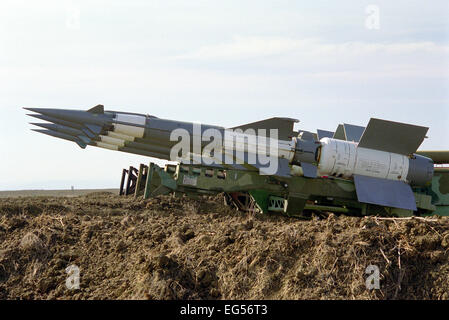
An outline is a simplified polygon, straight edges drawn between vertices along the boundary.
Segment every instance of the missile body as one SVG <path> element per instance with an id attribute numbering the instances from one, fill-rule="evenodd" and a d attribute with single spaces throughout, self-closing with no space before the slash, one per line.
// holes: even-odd
<path id="1" fill-rule="evenodd" d="M 436 164 L 448 164 L 449 162 L 449 150 L 444 150 L 446 151 L 417 151 L 416 154 L 426 157 L 431 158 L 434 162 Z"/>
<path id="2" fill-rule="evenodd" d="M 261 143 L 255 135 L 244 131 L 228 130 L 220 126 L 204 125 L 199 126 L 193 123 L 161 119 L 153 116 L 104 110 L 103 106 L 99 105 L 87 111 L 37 108 L 26 109 L 38 113 L 30 115 L 52 123 L 33 124 L 48 130 L 34 130 L 48 135 L 75 142 L 83 148 L 87 145 L 168 160 L 185 161 L 182 157 L 173 160 L 172 150 L 179 141 L 179 136 L 173 135 L 178 129 L 186 132 L 189 138 L 189 157 L 203 154 L 211 139 L 204 139 L 211 130 L 219 135 L 221 140 L 217 148 L 223 151 L 219 156 L 218 163 L 227 165 L 226 156 L 237 162 L 229 165 L 233 168 L 237 167 L 248 170 L 256 170 L 262 167 L 258 162 L 250 163 L 249 159 L 253 154 L 260 153 L 270 154 L 270 145 L 276 145 L 276 155 L 284 172 L 280 176 L 288 176 L 299 171 L 291 166 L 301 166 L 300 172 L 307 177 L 329 176 L 347 179 L 352 179 L 356 176 L 363 176 L 407 183 L 411 185 L 422 186 L 428 184 L 433 175 L 433 163 L 431 159 L 413 153 L 416 149 L 408 153 L 402 151 L 395 153 L 395 146 L 383 145 L 374 139 L 358 142 L 326 137 L 316 140 L 311 133 L 303 132 L 299 134 L 289 130 L 290 135 L 282 134 L 285 125 L 293 127 L 294 119 L 284 118 L 275 118 L 243 126 L 241 128 L 269 129 L 275 127 L 281 133 L 279 137 L 268 137 Z M 393 128 L 410 129 L 402 124 L 388 122 L 382 124 Z M 232 150 L 226 150 L 227 139 L 233 140 Z M 370 134 L 369 125 L 362 138 Z M 278 119 L 279 123 L 273 124 L 274 119 Z M 199 145 L 195 145 L 195 141 L 199 141 Z M 415 130 L 422 128 L 414 126 Z"/>
<path id="3" fill-rule="evenodd" d="M 55 137 L 65 140 L 70 141 L 72 141 L 76 143 L 82 148 L 86 148 L 86 144 L 83 141 L 76 137 L 72 136 L 68 134 L 63 133 L 51 130 L 33 129 L 32 128 L 33 131 L 41 133 Z"/>
<path id="4" fill-rule="evenodd" d="M 357 143 L 328 138 L 322 138 L 321 144 L 317 158 L 319 175 L 331 176 L 345 178 L 351 178 L 355 175 L 359 175 L 390 180 L 401 181 L 417 186 L 425 186 L 432 179 L 434 167 L 432 160 L 416 154 L 408 156 L 389 152 L 359 147 Z"/>
<path id="5" fill-rule="evenodd" d="M 85 135 L 84 134 L 81 130 L 75 129 L 71 127 L 57 124 L 47 123 L 30 123 L 33 125 L 41 127 L 50 130 L 55 131 L 69 135 L 76 137 L 80 137 Z"/>

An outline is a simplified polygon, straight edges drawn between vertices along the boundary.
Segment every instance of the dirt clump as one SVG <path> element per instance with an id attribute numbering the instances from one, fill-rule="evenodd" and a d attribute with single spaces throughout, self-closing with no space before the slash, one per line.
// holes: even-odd
<path id="1" fill-rule="evenodd" d="M 0 299 L 449 299 L 449 219 L 444 217 L 401 219 L 394 220 L 374 217 L 355 217 L 331 215 L 326 218 L 312 215 L 311 219 L 303 220 L 277 215 L 264 215 L 243 213 L 224 206 L 221 197 L 205 197 L 195 200 L 183 197 L 162 196 L 144 201 L 103 192 L 77 197 L 4 198 L 0 200 Z M 78 289 L 69 289 L 65 284 L 72 275 L 67 271 L 70 266 L 78 267 L 80 284 Z M 367 289 L 366 283 L 373 268 L 377 268 L 379 276 L 379 289 Z"/>

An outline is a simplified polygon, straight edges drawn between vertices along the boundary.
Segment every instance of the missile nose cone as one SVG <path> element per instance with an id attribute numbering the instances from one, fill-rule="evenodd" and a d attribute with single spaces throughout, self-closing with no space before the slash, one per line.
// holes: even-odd
<path id="1" fill-rule="evenodd" d="M 55 125 L 44 123 L 31 123 L 29 124 L 37 126 L 48 129 L 52 129 L 54 126 Z"/>
<path id="2" fill-rule="evenodd" d="M 96 113 L 100 111 L 98 108 L 94 110 L 96 112 L 92 112 L 80 110 L 61 109 L 41 108 L 23 108 L 36 113 L 36 115 L 30 115 L 37 118 L 44 116 L 82 125 L 91 124 L 102 126 L 106 124 L 112 120 L 112 114 L 106 114 Z"/>
<path id="3" fill-rule="evenodd" d="M 44 114 L 46 111 L 47 110 L 51 110 L 53 109 L 37 108 L 28 108 L 24 107 L 23 109 L 33 112 L 38 113 Z"/>
<path id="4" fill-rule="evenodd" d="M 66 140 L 75 142 L 76 143 L 82 148 L 86 148 L 87 144 L 79 138 L 77 137 L 71 136 L 71 135 L 56 131 L 52 130 L 38 129 L 30 129 L 33 131 L 41 133 L 58 138 Z"/>
<path id="5" fill-rule="evenodd" d="M 78 130 L 78 129 L 63 125 L 59 124 L 51 123 L 32 123 L 30 124 L 34 125 L 57 132 L 67 135 L 69 135 L 80 138 L 80 136 L 84 136 L 85 134 L 82 130 Z"/>
<path id="6" fill-rule="evenodd" d="M 58 117 L 64 117 L 71 114 L 70 113 L 84 112 L 83 111 L 77 110 L 75 110 L 57 109 L 51 108 L 23 108 L 26 110 L 30 111 L 44 115 Z"/>

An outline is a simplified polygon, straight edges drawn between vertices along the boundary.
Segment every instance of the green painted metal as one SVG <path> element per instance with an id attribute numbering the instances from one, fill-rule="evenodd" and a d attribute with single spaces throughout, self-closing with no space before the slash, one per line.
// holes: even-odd
<path id="1" fill-rule="evenodd" d="M 430 158 L 434 161 L 435 164 L 448 164 L 449 162 L 449 152 L 448 150 L 434 151 L 425 151 L 419 150 L 421 151 L 417 151 L 416 154 L 424 156 Z"/>
<path id="2" fill-rule="evenodd" d="M 154 163 L 150 163 L 148 167 L 147 178 L 145 186 L 144 197 L 144 199 L 148 199 L 150 197 L 151 191 L 151 185 L 153 178 L 155 164 Z"/>
<path id="3" fill-rule="evenodd" d="M 146 167 L 144 164 L 140 164 L 137 181 L 136 184 L 135 193 L 134 197 L 136 198 L 141 195 L 142 184 L 144 175 L 146 174 Z"/>
<path id="4" fill-rule="evenodd" d="M 178 188 L 177 183 L 174 179 L 172 175 L 152 162 L 148 167 L 147 178 L 146 185 L 145 183 L 144 199 L 148 199 L 148 198 L 163 194 L 168 194 L 177 190 Z"/>
<path id="5" fill-rule="evenodd" d="M 153 163 L 149 164 L 144 199 L 160 194 L 167 194 L 176 191 L 176 194 L 183 193 L 191 196 L 195 195 L 240 192 L 247 192 L 261 212 L 283 212 L 289 215 L 298 215 L 304 210 L 326 211 L 367 215 L 377 214 L 384 215 L 407 216 L 414 215 L 412 211 L 359 203 L 353 181 L 336 178 L 320 178 L 314 179 L 297 176 L 289 178 L 279 178 L 261 175 L 256 172 L 230 169 L 226 170 L 203 166 L 185 165 L 168 165 L 163 169 Z M 436 171 L 431 187 L 414 190 L 418 209 L 420 214 L 430 214 L 449 215 L 449 189 L 449 181 L 449 170 L 444 171 Z M 280 201 L 275 205 L 276 199 L 285 201 L 282 206 Z"/>
<path id="6" fill-rule="evenodd" d="M 413 216 L 413 211 L 411 210 L 402 209 L 398 208 L 392 208 L 384 207 L 384 208 L 388 215 L 391 215 L 399 217 L 404 217 Z"/>
<path id="7" fill-rule="evenodd" d="M 282 197 L 273 196 L 269 196 L 269 200 L 268 211 L 275 212 L 285 212 L 285 199 Z"/>
<path id="8" fill-rule="evenodd" d="M 309 195 L 306 194 L 289 192 L 289 193 L 286 200 L 285 199 L 286 204 L 285 209 L 285 213 L 290 216 L 301 215 L 306 205 Z"/>
<path id="9" fill-rule="evenodd" d="M 320 205 L 316 205 L 306 204 L 304 209 L 307 210 L 319 211 L 328 212 L 350 213 L 350 209 L 344 207 L 326 206 Z"/>
<path id="10" fill-rule="evenodd" d="M 443 216 L 449 216 L 449 168 L 436 168 L 434 174 L 431 186 L 425 191 L 430 195 L 432 199 L 432 203 L 436 206 L 435 214 Z"/>
<path id="11" fill-rule="evenodd" d="M 267 213 L 269 210 L 269 192 L 265 190 L 253 190 L 249 191 L 249 193 L 257 205 L 259 210 L 263 213 Z"/>

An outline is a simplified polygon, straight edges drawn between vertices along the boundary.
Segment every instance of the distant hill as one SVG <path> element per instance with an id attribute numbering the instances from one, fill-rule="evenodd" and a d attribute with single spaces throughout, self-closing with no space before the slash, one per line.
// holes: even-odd
<path id="1" fill-rule="evenodd" d="M 118 194 L 119 189 L 82 189 L 76 190 L 28 190 L 6 191 L 0 191 L 0 198 L 6 198 L 29 197 L 38 197 L 42 196 L 49 197 L 70 197 L 86 195 L 91 193 L 104 192 L 109 192 L 114 194 Z"/>

